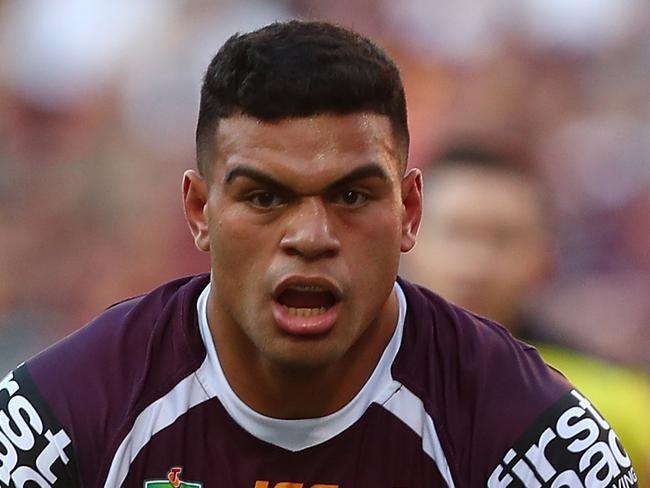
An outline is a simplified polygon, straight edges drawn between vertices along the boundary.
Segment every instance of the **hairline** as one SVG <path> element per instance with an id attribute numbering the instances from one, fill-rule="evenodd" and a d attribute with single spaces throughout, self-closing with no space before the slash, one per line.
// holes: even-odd
<path id="1" fill-rule="evenodd" d="M 386 118 L 390 125 L 390 133 L 393 140 L 393 150 L 388 152 L 397 160 L 398 165 L 397 169 L 400 179 L 405 175 L 408 163 L 409 142 L 408 127 L 406 129 L 406 137 L 398 135 L 401 131 L 398 126 L 389 115 L 370 110 L 358 110 L 347 112 L 321 112 L 313 114 L 281 117 L 270 119 L 263 119 L 239 111 L 227 116 L 215 118 L 210 124 L 203 127 L 201 133 L 197 133 L 196 140 L 196 162 L 199 173 L 209 184 L 211 168 L 216 162 L 218 151 L 217 138 L 221 121 L 240 116 L 245 116 L 263 123 L 278 123 L 283 121 L 305 119 L 321 116 L 342 116 L 357 114 L 369 114 L 382 116 Z"/>

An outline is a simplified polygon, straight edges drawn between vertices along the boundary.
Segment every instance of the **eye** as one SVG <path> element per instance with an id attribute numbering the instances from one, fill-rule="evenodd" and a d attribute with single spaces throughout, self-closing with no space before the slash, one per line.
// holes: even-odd
<path id="1" fill-rule="evenodd" d="M 355 190 L 344 190 L 338 197 L 338 203 L 348 207 L 358 207 L 362 205 L 367 201 L 369 197 L 366 193 Z"/>
<path id="2" fill-rule="evenodd" d="M 286 203 L 285 199 L 278 195 L 269 191 L 258 191 L 253 193 L 248 196 L 248 200 L 251 205 L 260 209 L 271 209 L 282 205 Z"/>

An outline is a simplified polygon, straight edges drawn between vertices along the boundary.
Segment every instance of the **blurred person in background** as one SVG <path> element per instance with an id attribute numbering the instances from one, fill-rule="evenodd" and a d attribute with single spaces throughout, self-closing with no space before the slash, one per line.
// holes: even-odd
<path id="1" fill-rule="evenodd" d="M 553 264 L 553 238 L 551 210 L 542 182 L 529 162 L 516 151 L 508 147 L 469 138 L 447 148 L 431 162 L 424 180 L 426 196 L 417 247 L 403 259 L 403 271 L 407 277 L 435 291 L 453 303 L 504 325 L 513 335 L 535 346 L 546 362 L 558 369 L 584 393 L 590 397 L 620 435 L 638 471 L 641 487 L 650 480 L 650 418 L 646 412 L 650 403 L 650 382 L 643 374 L 581 352 L 550 333 L 528 305 L 534 292 L 548 280 Z"/>

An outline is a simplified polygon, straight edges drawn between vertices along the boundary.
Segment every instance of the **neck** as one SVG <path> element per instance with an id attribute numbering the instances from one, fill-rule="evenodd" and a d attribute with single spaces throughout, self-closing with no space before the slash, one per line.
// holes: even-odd
<path id="1" fill-rule="evenodd" d="M 334 361 L 327 364 L 310 367 L 275 362 L 264 356 L 239 329 L 235 327 L 235 334 L 224 334 L 222 328 L 211 327 L 221 366 L 230 385 L 238 396 L 250 407 L 257 412 L 270 417 L 288 419 L 312 418 L 321 417 L 338 411 L 354 398 L 371 376 L 395 330 L 398 314 L 397 297 L 393 291 L 382 309 L 378 319 L 369 325 L 359 339 L 344 353 Z M 228 347 L 219 348 L 219 344 L 228 344 Z M 211 324 L 220 323 L 210 319 Z"/>

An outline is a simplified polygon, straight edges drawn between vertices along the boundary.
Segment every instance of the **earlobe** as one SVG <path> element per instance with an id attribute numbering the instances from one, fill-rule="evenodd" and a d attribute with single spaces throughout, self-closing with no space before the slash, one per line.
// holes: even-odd
<path id="1" fill-rule="evenodd" d="M 420 225 L 422 214 L 422 174 L 420 170 L 416 168 L 411 168 L 404 177 L 402 181 L 402 204 L 403 206 L 401 252 L 409 252 L 415 246 L 417 234 Z"/>
<path id="2" fill-rule="evenodd" d="M 206 182 L 198 172 L 194 170 L 188 170 L 184 173 L 183 180 L 183 200 L 185 217 L 194 239 L 195 244 L 198 249 L 206 252 L 210 250 L 208 230 L 208 219 L 206 209 L 208 198 L 208 190 Z"/>

